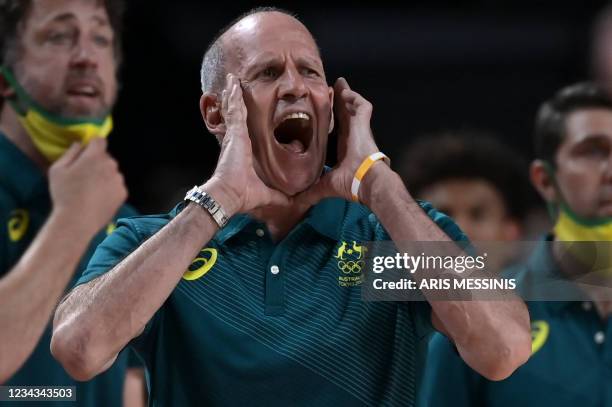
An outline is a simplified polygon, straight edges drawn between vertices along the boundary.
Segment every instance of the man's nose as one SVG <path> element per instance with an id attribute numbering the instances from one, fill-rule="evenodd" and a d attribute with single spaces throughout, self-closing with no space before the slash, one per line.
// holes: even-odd
<path id="1" fill-rule="evenodd" d="M 296 100 L 303 98 L 308 94 L 308 88 L 302 76 L 295 68 L 289 66 L 285 71 L 280 79 L 279 90 L 279 97 L 283 99 Z"/>
<path id="2" fill-rule="evenodd" d="M 96 55 L 93 42 L 84 36 L 81 36 L 78 40 L 73 50 L 73 54 L 71 60 L 71 65 L 75 67 L 83 67 L 87 68 L 92 67 L 94 68 L 97 67 L 97 62 Z"/>

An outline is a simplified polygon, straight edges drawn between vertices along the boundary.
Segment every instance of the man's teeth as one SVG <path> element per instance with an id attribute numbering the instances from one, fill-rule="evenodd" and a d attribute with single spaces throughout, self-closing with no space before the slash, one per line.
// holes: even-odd
<path id="1" fill-rule="evenodd" d="M 74 92 L 77 93 L 87 95 L 95 95 L 96 93 L 96 91 L 94 87 L 90 86 L 82 86 L 74 89 Z"/>
<path id="2" fill-rule="evenodd" d="M 301 112 L 296 112 L 298 113 L 293 113 L 288 115 L 283 118 L 283 122 L 290 119 L 299 119 L 310 120 L 310 118 L 308 114 Z"/>

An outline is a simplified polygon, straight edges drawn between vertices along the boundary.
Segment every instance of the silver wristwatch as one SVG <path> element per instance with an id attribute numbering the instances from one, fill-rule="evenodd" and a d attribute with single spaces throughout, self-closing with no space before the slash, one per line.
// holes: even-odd
<path id="1" fill-rule="evenodd" d="M 223 228 L 228 222 L 228 218 L 225 213 L 221 207 L 211 196 L 196 185 L 192 189 L 188 191 L 184 199 L 186 201 L 194 202 L 200 206 L 208 211 L 220 228 Z"/>

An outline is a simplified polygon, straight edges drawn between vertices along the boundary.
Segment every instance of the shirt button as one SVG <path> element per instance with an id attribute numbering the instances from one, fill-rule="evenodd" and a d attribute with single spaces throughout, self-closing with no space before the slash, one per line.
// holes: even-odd
<path id="1" fill-rule="evenodd" d="M 256 235 L 259 237 L 263 237 L 265 234 L 264 230 L 260 228 L 256 229 Z"/>
<path id="2" fill-rule="evenodd" d="M 596 344 L 603 344 L 605 340 L 605 336 L 604 332 L 600 331 L 597 331 L 594 336 L 594 340 Z"/>
<path id="3" fill-rule="evenodd" d="M 276 265 L 272 265 L 274 266 L 271 266 L 270 270 L 273 275 L 277 275 L 280 271 L 279 267 Z"/>
<path id="4" fill-rule="evenodd" d="M 592 306 L 591 302 L 586 301 L 582 303 L 582 306 L 583 310 L 588 311 L 590 311 L 592 307 Z"/>

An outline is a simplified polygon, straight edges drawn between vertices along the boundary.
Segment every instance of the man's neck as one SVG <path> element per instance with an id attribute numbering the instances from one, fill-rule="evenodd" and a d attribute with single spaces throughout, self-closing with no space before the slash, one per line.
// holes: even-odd
<path id="1" fill-rule="evenodd" d="M 273 241 L 276 242 L 281 240 L 288 235 L 291 230 L 303 219 L 310 206 L 296 201 L 292 200 L 290 205 L 281 207 L 277 206 L 268 206 L 260 208 L 250 212 L 251 216 L 265 223 L 271 235 Z"/>
<path id="2" fill-rule="evenodd" d="M 13 143 L 45 173 L 49 166 L 48 162 L 45 158 L 38 150 L 32 141 L 25 129 L 18 120 L 18 117 L 14 110 L 4 102 L 4 105 L 1 110 L 0 115 L 0 131 Z"/>

